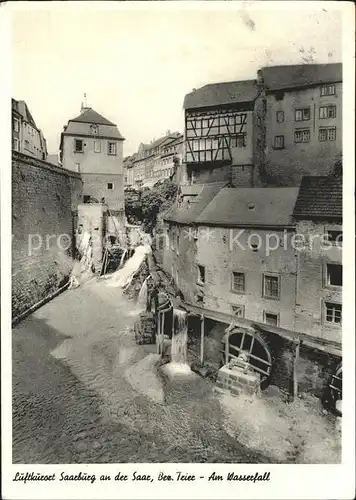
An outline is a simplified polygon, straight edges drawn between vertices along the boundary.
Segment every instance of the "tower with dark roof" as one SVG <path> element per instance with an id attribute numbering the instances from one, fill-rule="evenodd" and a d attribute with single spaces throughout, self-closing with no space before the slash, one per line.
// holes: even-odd
<path id="1" fill-rule="evenodd" d="M 116 124 L 112 122 L 91 108 L 82 106 L 80 115 L 69 120 L 61 135 L 60 154 L 63 167 L 81 174 L 83 182 L 83 188 L 84 202 L 104 202 L 109 208 L 112 214 L 121 217 L 124 213 L 123 153 L 123 144 L 124 138 L 120 133 Z"/>

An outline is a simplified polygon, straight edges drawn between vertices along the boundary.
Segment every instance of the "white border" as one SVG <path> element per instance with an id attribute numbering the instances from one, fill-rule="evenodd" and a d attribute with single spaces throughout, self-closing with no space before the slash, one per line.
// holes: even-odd
<path id="1" fill-rule="evenodd" d="M 7 270 L 11 269 L 11 186 L 10 109 L 9 104 L 11 96 L 10 38 L 11 12 L 22 10 L 88 10 L 202 10 L 234 10 L 247 7 L 251 10 L 275 10 L 277 16 L 282 2 L 266 2 L 133 2 L 115 3 L 111 2 L 67 3 L 59 2 L 15 2 L 0 6 L 1 73 L 0 116 L 3 121 L 0 137 L 1 155 L 1 302 L 2 350 L 1 354 L 2 378 L 2 476 L 3 497 L 17 499 L 124 498 L 160 499 L 201 498 L 208 499 L 219 498 L 298 499 L 353 498 L 355 487 L 355 431 L 354 426 L 355 390 L 354 375 L 355 371 L 354 288 L 354 110 L 354 8 L 352 2 L 283 2 L 283 10 L 316 9 L 339 10 L 343 12 L 343 52 L 344 74 L 343 90 L 344 198 L 344 295 L 344 336 L 343 377 L 345 400 L 343 422 L 343 442 L 342 465 L 265 465 L 179 464 L 65 465 L 18 466 L 11 464 L 11 273 Z M 11 481 L 16 471 L 39 471 L 43 473 L 61 472 L 76 473 L 81 470 L 98 476 L 102 473 L 114 476 L 119 472 L 138 470 L 142 473 L 156 475 L 161 470 L 168 474 L 179 470 L 205 476 L 214 471 L 223 475 L 230 470 L 240 473 L 271 472 L 271 481 L 267 483 L 238 483 L 197 481 L 193 483 L 115 483 L 101 483 L 97 480 L 94 485 L 84 483 L 56 483 L 51 486 L 46 483 L 15 483 Z"/>

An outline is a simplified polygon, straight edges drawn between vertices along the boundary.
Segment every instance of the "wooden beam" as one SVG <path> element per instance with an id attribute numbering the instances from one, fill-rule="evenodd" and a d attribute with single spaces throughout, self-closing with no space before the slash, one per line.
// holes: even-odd
<path id="1" fill-rule="evenodd" d="M 165 317 L 165 313 L 163 310 L 162 315 L 162 323 L 161 340 L 161 355 L 165 354 L 164 353 L 164 329 Z"/>
<path id="2" fill-rule="evenodd" d="M 229 336 L 227 336 L 225 342 L 225 363 L 226 365 L 229 361 Z"/>
<path id="3" fill-rule="evenodd" d="M 298 375 L 297 371 L 299 359 L 300 349 L 300 343 L 299 341 L 295 348 L 295 351 L 293 361 L 293 393 L 292 395 L 294 400 L 297 397 L 298 393 Z"/>
<path id="4" fill-rule="evenodd" d="M 204 360 L 204 346 L 205 328 L 205 319 L 203 314 L 201 317 L 201 336 L 200 355 L 200 362 L 201 366 L 203 366 Z"/>
<path id="5" fill-rule="evenodd" d="M 157 354 L 161 354 L 160 352 L 160 348 L 161 336 L 160 338 L 161 332 L 161 317 L 160 312 L 158 312 L 157 317 L 157 334 L 156 338 L 157 350 Z"/>

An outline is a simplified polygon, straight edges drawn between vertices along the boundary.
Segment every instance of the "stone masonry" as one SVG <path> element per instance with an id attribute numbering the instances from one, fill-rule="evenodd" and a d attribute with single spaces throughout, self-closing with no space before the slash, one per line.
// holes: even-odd
<path id="1" fill-rule="evenodd" d="M 134 327 L 135 335 L 135 339 L 137 344 L 155 344 L 155 335 L 156 323 L 155 319 L 154 314 L 146 312 L 145 313 L 141 313 L 139 319 L 135 323 Z"/>
<path id="2" fill-rule="evenodd" d="M 218 371 L 218 375 L 216 383 L 216 390 L 219 392 L 229 392 L 232 396 L 237 396 L 243 393 L 251 395 L 259 393 L 260 382 L 260 378 L 259 374 L 251 370 L 246 372 L 242 367 L 238 366 L 230 367 L 226 364 Z"/>
<path id="3" fill-rule="evenodd" d="M 13 318 L 17 318 L 40 301 L 48 297 L 64 285 L 68 279 L 72 266 L 71 256 L 74 245 L 74 223 L 76 208 L 82 196 L 82 183 L 80 175 L 74 172 L 69 172 L 64 169 L 17 152 L 12 152 L 12 159 L 12 282 L 12 306 Z"/>

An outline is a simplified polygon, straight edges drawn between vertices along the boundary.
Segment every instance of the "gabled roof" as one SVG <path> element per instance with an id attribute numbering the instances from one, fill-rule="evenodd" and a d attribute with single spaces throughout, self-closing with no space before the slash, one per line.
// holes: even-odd
<path id="1" fill-rule="evenodd" d="M 17 109 L 18 111 L 26 122 L 30 123 L 33 127 L 37 129 L 37 126 L 33 118 L 25 101 L 21 100 L 17 102 Z"/>
<path id="2" fill-rule="evenodd" d="M 283 187 L 271 188 L 267 187 L 265 188 L 225 188 L 221 190 L 209 204 L 196 220 L 197 224 L 208 224 L 233 227 L 234 226 L 279 226 L 284 227 L 292 225 L 292 218 L 293 210 L 298 193 L 298 188 L 294 187 Z"/>
<path id="3" fill-rule="evenodd" d="M 93 135 L 92 125 L 97 125 L 97 136 L 110 139 L 124 140 L 123 136 L 120 133 L 117 126 L 91 108 L 83 108 L 81 114 L 77 117 L 69 120 L 62 133 L 62 136 L 81 136 L 85 137 Z"/>
<path id="4" fill-rule="evenodd" d="M 301 183 L 299 193 L 294 210 L 294 218 L 299 219 L 323 218 L 330 219 L 342 219 L 342 177 L 339 175 L 332 175 L 328 176 L 303 176 Z"/>
<path id="5" fill-rule="evenodd" d="M 340 82 L 342 81 L 342 63 L 335 63 L 333 64 L 305 64 L 297 65 L 275 66 L 265 67 L 260 70 L 259 75 L 263 78 L 263 83 L 267 91 L 271 91 L 315 85 Z"/>
<path id="6" fill-rule="evenodd" d="M 183 224 L 190 224 L 194 223 L 199 215 L 216 195 L 221 188 L 226 185 L 226 182 L 222 183 L 216 183 L 201 185 L 197 185 L 197 190 L 190 190 L 193 192 L 183 193 L 190 195 L 192 194 L 196 195 L 194 201 L 190 203 L 184 203 L 181 207 L 177 202 L 164 214 L 163 219 L 168 221 L 177 222 Z"/>
<path id="7" fill-rule="evenodd" d="M 258 89 L 256 80 L 246 80 L 244 81 L 238 81 L 219 83 L 209 84 L 186 95 L 184 101 L 183 109 L 188 109 L 208 107 L 223 105 L 245 103 L 253 101 L 258 97 Z"/>
<path id="8" fill-rule="evenodd" d="M 80 115 L 75 118 L 70 120 L 70 121 L 75 122 L 88 123 L 93 124 L 115 126 L 115 124 L 111 122 L 91 108 L 87 107 L 88 108 L 83 108 L 83 110 Z"/>

